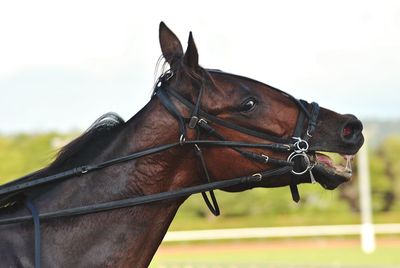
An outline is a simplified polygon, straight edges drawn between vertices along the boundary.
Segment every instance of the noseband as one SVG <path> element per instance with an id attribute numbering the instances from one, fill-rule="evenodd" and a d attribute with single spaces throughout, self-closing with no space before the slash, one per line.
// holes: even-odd
<path id="1" fill-rule="evenodd" d="M 201 193 L 207 206 L 214 215 L 219 215 L 220 211 L 213 190 L 227 188 L 240 185 L 248 185 L 255 186 L 265 179 L 291 173 L 292 175 L 290 187 L 293 200 L 297 203 L 300 199 L 297 186 L 299 182 L 298 177 L 309 172 L 311 182 L 316 183 L 312 172 L 313 164 L 309 157 L 309 140 L 315 130 L 319 111 L 319 105 L 313 101 L 310 105 L 305 101 L 297 99 L 278 89 L 273 89 L 291 99 L 300 109 L 292 139 L 287 139 L 250 129 L 219 118 L 206 112 L 201 109 L 201 100 L 204 89 L 201 85 L 195 104 L 186 99 L 170 86 L 168 81 L 173 75 L 167 71 L 166 75 L 161 76 L 155 89 L 153 97 L 157 97 L 169 113 L 176 118 L 179 124 L 180 138 L 177 142 L 150 148 L 106 161 L 101 163 L 82 166 L 49 176 L 25 181 L 28 175 L 16 181 L 0 187 L 0 202 L 8 199 L 10 195 L 20 194 L 35 187 L 65 180 L 72 177 L 79 176 L 114 165 L 123 163 L 172 149 L 181 146 L 193 146 L 204 173 L 206 183 L 177 190 L 107 202 L 43 213 L 38 212 L 27 192 L 25 196 L 25 205 L 31 213 L 31 215 L 0 219 L 0 225 L 20 223 L 33 220 L 35 241 L 35 268 L 41 268 L 40 235 L 40 221 L 50 219 L 82 215 L 122 208 L 136 206 L 160 201 L 186 197 L 196 193 Z M 278 166 L 277 168 L 265 170 L 246 176 L 224 180 L 211 180 L 201 147 L 224 147 L 233 149 L 246 158 L 257 162 Z M 252 136 L 266 140 L 269 143 L 253 143 L 230 141 L 225 139 L 213 126 L 215 124 Z M 259 154 L 246 150 L 246 148 L 257 148 L 289 153 L 287 159 L 276 159 L 263 154 Z M 176 107 L 171 97 L 175 98 L 189 109 L 191 114 L 190 118 L 185 118 Z M 186 140 L 188 127 L 197 131 L 197 140 Z M 217 140 L 200 140 L 201 132 L 213 137 Z M 211 202 L 206 194 L 208 190 L 210 194 Z M 307 120 L 307 128 L 303 129 Z M 218 72 L 213 69 L 208 72 Z M 234 75 L 241 78 L 251 79 Z"/>

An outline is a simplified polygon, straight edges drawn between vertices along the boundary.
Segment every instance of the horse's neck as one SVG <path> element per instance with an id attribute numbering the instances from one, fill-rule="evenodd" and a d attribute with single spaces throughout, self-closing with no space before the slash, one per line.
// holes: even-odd
<path id="1" fill-rule="evenodd" d="M 69 263 L 70 265 L 85 264 L 92 267 L 94 258 L 99 265 L 102 263 L 114 267 L 127 266 L 146 267 L 157 249 L 169 226 L 177 210 L 184 200 L 163 201 L 153 204 L 77 217 L 73 219 L 63 219 L 57 222 L 55 229 L 51 224 L 44 226 L 49 229 L 44 233 L 53 234 L 43 238 L 43 247 L 53 247 L 55 237 L 63 237 L 64 244 L 63 249 L 69 252 L 76 250 L 77 256 L 84 254 L 77 263 Z M 195 173 L 198 169 L 194 168 L 197 162 L 191 150 L 179 147 L 168 152 L 113 166 L 101 171 L 95 172 L 80 178 L 74 178 L 64 183 L 59 190 L 54 190 L 39 201 L 40 206 L 45 207 L 46 211 L 89 204 L 166 191 L 183 187 L 193 184 L 189 179 L 198 177 Z M 137 115 L 127 122 L 123 130 L 106 151 L 93 162 L 102 161 L 143 149 L 177 141 L 179 136 L 175 119 L 166 114 L 165 110 L 154 99 Z M 60 225 L 66 230 L 75 230 L 76 234 L 71 235 L 70 231 L 60 234 Z M 51 255 L 58 256 L 57 247 L 47 250 L 54 251 Z M 62 258 L 64 254 L 60 252 L 58 257 Z M 86 252 L 88 247 L 94 252 Z"/>

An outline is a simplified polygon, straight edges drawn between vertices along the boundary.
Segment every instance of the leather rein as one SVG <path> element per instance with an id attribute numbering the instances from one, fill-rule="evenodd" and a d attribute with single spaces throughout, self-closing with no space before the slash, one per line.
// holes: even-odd
<path id="1" fill-rule="evenodd" d="M 292 177 L 290 187 L 293 200 L 297 203 L 300 199 L 297 187 L 298 177 L 309 172 L 311 182 L 316 183 L 312 172 L 313 164 L 309 156 L 309 146 L 308 141 L 315 129 L 319 110 L 318 104 L 314 102 L 309 104 L 305 101 L 297 99 L 278 89 L 274 89 L 294 101 L 299 108 L 299 113 L 292 141 L 240 126 L 207 113 L 201 110 L 201 100 L 204 89 L 202 85 L 195 103 L 190 102 L 168 85 L 168 81 L 174 74 L 167 72 L 159 78 L 152 97 L 157 97 L 169 113 L 176 118 L 179 124 L 180 137 L 178 142 L 157 146 L 116 158 L 97 164 L 85 165 L 52 175 L 23 182 L 11 183 L 0 188 L 0 200 L 9 195 L 13 195 L 38 186 L 62 181 L 68 178 L 79 176 L 108 167 L 166 151 L 179 146 L 192 146 L 199 159 L 207 183 L 170 191 L 95 204 L 42 213 L 38 211 L 28 196 L 24 202 L 31 215 L 0 219 L 0 225 L 34 221 L 35 247 L 35 268 L 41 268 L 40 237 L 40 221 L 50 219 L 82 215 L 141 205 L 155 202 L 189 196 L 196 193 L 201 193 L 207 206 L 214 215 L 218 216 L 220 212 L 213 190 L 226 188 L 239 185 L 255 185 L 265 179 L 291 173 Z M 278 166 L 277 168 L 265 170 L 246 176 L 223 180 L 211 179 L 203 156 L 202 149 L 207 147 L 223 147 L 230 148 L 238 152 L 245 158 L 262 163 Z M 251 143 L 226 140 L 212 125 L 219 125 L 252 136 L 264 139 L 275 143 Z M 287 160 L 273 158 L 263 154 L 259 154 L 245 150 L 249 148 L 258 148 L 289 153 Z M 179 101 L 191 111 L 191 118 L 185 118 L 179 111 L 172 100 L 172 97 Z M 197 131 L 197 140 L 186 140 L 187 127 Z M 217 140 L 205 140 L 199 139 L 200 133 L 204 133 L 215 138 Z M 206 194 L 207 190 L 210 194 L 211 202 Z M 306 129 L 303 127 L 308 120 Z M 207 70 L 211 72 L 220 72 L 213 70 Z"/>

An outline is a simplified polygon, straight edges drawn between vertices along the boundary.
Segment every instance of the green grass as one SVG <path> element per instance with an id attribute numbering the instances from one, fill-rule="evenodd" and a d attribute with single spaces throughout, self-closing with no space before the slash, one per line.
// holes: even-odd
<path id="1" fill-rule="evenodd" d="M 397 239 L 398 243 L 392 243 L 378 246 L 377 250 L 371 254 L 366 254 L 361 251 L 360 246 L 356 244 L 352 245 L 345 244 L 337 247 L 322 247 L 316 243 L 314 247 L 306 246 L 296 243 L 297 247 L 289 247 L 265 248 L 259 247 L 249 248 L 244 242 L 242 247 L 238 244 L 233 248 L 228 246 L 225 250 L 220 245 L 217 250 L 212 246 L 208 248 L 204 246 L 200 249 L 188 244 L 184 251 L 180 250 L 168 250 L 168 245 L 164 245 L 165 249 L 160 251 L 155 257 L 150 267 L 155 268 L 161 267 L 165 268 L 192 267 L 217 267 L 221 268 L 226 267 L 325 267 L 380 267 L 400 267 L 400 241 Z M 194 247 L 192 252 L 190 247 Z"/>
<path id="2" fill-rule="evenodd" d="M 340 212 L 335 213 L 320 211 L 317 213 L 313 212 L 309 212 L 286 214 L 285 213 L 272 215 L 253 215 L 238 217 L 225 217 L 224 215 L 217 217 L 211 216 L 204 218 L 194 217 L 184 214 L 178 214 L 173 221 L 169 229 L 170 231 L 189 230 L 214 229 L 229 228 L 244 228 L 259 227 L 292 226 L 323 225 L 327 225 L 360 224 L 360 215 L 356 213 Z M 400 213 L 397 211 L 390 211 L 392 212 L 380 213 L 375 213 L 373 217 L 373 223 L 393 223 L 400 222 Z"/>

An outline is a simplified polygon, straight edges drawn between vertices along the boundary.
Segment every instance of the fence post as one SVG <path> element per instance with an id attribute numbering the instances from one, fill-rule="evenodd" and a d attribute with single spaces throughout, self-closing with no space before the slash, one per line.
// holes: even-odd
<path id="1" fill-rule="evenodd" d="M 368 150 L 368 142 L 367 137 L 368 136 L 364 135 L 365 141 L 358 154 L 358 179 L 360 198 L 361 225 L 361 242 L 362 250 L 366 253 L 371 253 L 375 251 L 375 232 L 374 227 L 372 223 L 372 213 L 371 198 L 370 175 L 369 169 Z"/>

